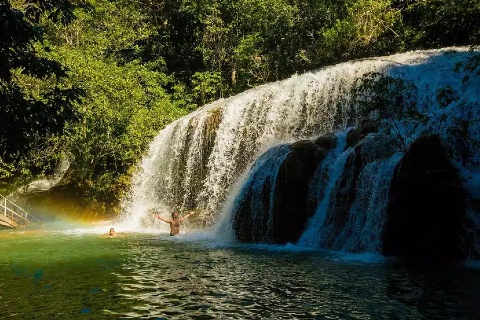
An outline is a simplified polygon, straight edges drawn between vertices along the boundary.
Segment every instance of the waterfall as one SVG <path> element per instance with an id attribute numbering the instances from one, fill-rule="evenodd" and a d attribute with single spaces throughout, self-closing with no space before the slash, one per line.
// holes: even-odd
<path id="1" fill-rule="evenodd" d="M 272 229 L 273 223 L 275 195 L 277 180 L 280 168 L 290 151 L 290 146 L 282 144 L 274 147 L 265 152 L 255 163 L 250 172 L 247 180 L 243 183 L 243 187 L 238 193 L 233 203 L 232 212 L 237 212 L 243 209 L 247 211 L 245 219 L 238 219 L 238 214 L 233 223 L 238 224 L 249 234 L 249 238 L 257 242 L 267 242 L 272 236 L 273 231 Z M 250 199 L 246 203 L 244 199 Z"/>
<path id="2" fill-rule="evenodd" d="M 298 241 L 299 246 L 312 247 L 319 247 L 322 231 L 322 227 L 327 216 L 327 212 L 332 200 L 331 197 L 343 172 L 347 160 L 352 151 L 351 147 L 345 150 L 346 144 L 346 134 L 338 136 L 338 142 L 335 149 L 318 167 L 310 186 L 311 191 L 318 202 L 314 215 L 309 221 L 303 234 Z"/>
<path id="3" fill-rule="evenodd" d="M 138 173 L 133 178 L 131 197 L 125 201 L 124 206 L 128 214 L 125 223 L 127 227 L 135 229 L 151 225 L 153 221 L 148 211 L 154 209 L 167 213 L 175 209 L 187 207 L 196 207 L 190 203 L 195 200 L 195 198 L 205 173 L 205 164 L 208 159 L 209 149 L 212 145 L 220 115 L 219 112 L 222 100 L 190 114 L 166 127 L 154 140 L 150 146 L 149 152 L 143 159 L 139 167 Z"/>
<path id="4" fill-rule="evenodd" d="M 163 210 L 196 208 L 202 211 L 201 218 L 206 226 L 211 226 L 217 221 L 219 213 L 234 184 L 249 165 L 263 152 L 276 144 L 314 137 L 319 134 L 333 131 L 338 128 L 344 128 L 355 120 L 348 102 L 350 98 L 350 90 L 364 73 L 388 67 L 393 62 L 385 60 L 352 62 L 291 78 L 283 81 L 265 85 L 250 90 L 231 98 L 219 100 L 200 109 L 174 122 L 161 131 L 151 144 L 148 152 L 138 167 L 138 172 L 133 178 L 132 190 L 124 202 L 125 222 L 131 228 L 135 229 L 149 223 L 145 218 L 149 209 L 156 208 Z"/>
<path id="5" fill-rule="evenodd" d="M 147 155 L 143 158 L 133 179 L 132 190 L 123 203 L 124 221 L 132 230 L 152 225 L 148 213 L 150 209 L 157 209 L 166 214 L 172 210 L 197 210 L 196 223 L 205 228 L 210 228 L 225 215 L 230 214 L 247 189 L 241 186 L 249 185 L 259 192 L 268 183 L 273 183 L 286 151 L 285 146 L 299 140 L 312 140 L 326 133 L 344 131 L 343 136 L 337 132 L 338 144 L 320 163 L 310 182 L 310 200 L 315 206 L 305 230 L 299 239 L 299 245 L 357 251 L 378 251 L 390 180 L 401 157 L 393 150 L 381 151 L 370 159 L 368 153 L 379 137 L 368 138 L 355 150 L 345 145 L 345 128 L 357 125 L 357 107 L 351 103 L 351 91 L 365 74 L 376 72 L 402 78 L 415 83 L 418 89 L 415 105 L 434 115 L 440 112 L 453 112 L 460 117 L 467 118 L 478 113 L 478 82 L 463 83 L 463 73 L 453 71 L 456 65 L 472 55 L 467 48 L 449 48 L 440 50 L 420 51 L 344 63 L 255 88 L 233 97 L 209 104 L 174 122 L 161 131 L 151 144 Z M 466 100 L 455 102 L 447 110 L 439 108 L 436 100 L 439 90 L 446 87 L 453 88 L 454 92 L 465 93 Z M 466 183 L 474 183 L 472 189 L 477 190 L 478 166 L 458 164 Z M 446 137 L 449 133 L 436 123 L 431 122 L 430 129 Z M 384 141 L 374 148 L 392 145 L 391 141 Z M 260 164 L 269 168 L 270 174 L 258 169 Z M 251 209 L 257 214 L 260 197 Z M 471 134 L 479 136 L 478 126 L 471 130 Z M 478 159 L 480 153 L 472 152 L 473 159 Z"/>
<path id="6" fill-rule="evenodd" d="M 381 248 L 381 236 L 386 217 L 386 213 L 390 183 L 395 167 L 401 158 L 400 154 L 396 153 L 393 157 L 377 160 L 365 166 L 359 176 L 356 186 L 355 199 L 350 208 L 344 225 L 339 230 L 335 230 L 335 226 L 332 222 L 324 224 L 317 232 L 319 239 L 315 247 L 320 247 L 353 252 L 380 252 Z M 335 206 L 335 200 L 330 204 L 331 208 Z"/>

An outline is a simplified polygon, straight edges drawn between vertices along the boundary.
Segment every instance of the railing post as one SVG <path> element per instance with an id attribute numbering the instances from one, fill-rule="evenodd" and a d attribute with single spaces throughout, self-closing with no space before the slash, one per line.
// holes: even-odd
<path id="1" fill-rule="evenodd" d="M 4 205 L 3 206 L 3 214 L 5 218 L 11 218 L 15 223 L 15 225 L 22 224 L 22 221 L 25 226 L 29 225 L 29 213 L 25 210 L 17 205 L 1 194 L 0 195 L 0 206 Z M 33 216 L 30 217 L 35 220 L 35 223 L 40 223 L 43 227 L 43 223 L 38 219 Z M 8 208 L 7 205 L 10 204 L 13 206 L 12 209 Z M 18 212 L 14 211 L 18 209 Z M 0 210 L 0 215 L 2 214 Z M 15 226 L 11 225 L 13 226 L 11 227 L 17 227 Z M 3 201 L 1 200 L 3 197 Z M 16 208 L 15 210 L 13 209 Z"/>

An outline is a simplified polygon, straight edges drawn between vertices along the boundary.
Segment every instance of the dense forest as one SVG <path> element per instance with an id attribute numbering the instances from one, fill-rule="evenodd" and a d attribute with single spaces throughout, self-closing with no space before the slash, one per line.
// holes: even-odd
<path id="1" fill-rule="evenodd" d="M 135 165 L 143 155 L 152 137 L 167 124 L 209 102 L 230 96 L 264 83 L 284 79 L 294 74 L 349 60 L 421 49 L 480 44 L 480 0 L 470 0 L 195 0 L 0 0 L 0 193 L 7 194 L 36 178 L 51 174 L 62 159 L 68 159 L 71 167 L 55 192 L 77 199 L 79 203 L 86 203 L 86 211 L 96 214 L 116 214 L 122 194 L 127 190 Z"/>

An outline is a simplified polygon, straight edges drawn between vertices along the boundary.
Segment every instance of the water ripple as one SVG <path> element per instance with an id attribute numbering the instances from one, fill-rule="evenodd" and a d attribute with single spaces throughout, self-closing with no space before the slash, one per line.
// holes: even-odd
<path id="1" fill-rule="evenodd" d="M 330 252 L 273 250 L 264 246 L 213 247 L 201 242 L 172 241 L 168 238 L 147 238 L 142 235 L 130 235 L 120 239 L 103 239 L 94 235 L 82 235 L 82 241 L 71 241 L 68 234 L 58 235 L 23 240 L 19 243 L 4 239 L 4 246 L 10 248 L 1 252 L 0 271 L 4 277 L 0 285 L 0 318 L 72 319 L 79 318 L 106 319 L 346 319 L 480 319 L 480 270 L 459 265 L 446 266 L 441 268 L 414 268 L 386 260 L 375 263 L 357 261 L 357 259 L 338 259 L 339 254 Z"/>

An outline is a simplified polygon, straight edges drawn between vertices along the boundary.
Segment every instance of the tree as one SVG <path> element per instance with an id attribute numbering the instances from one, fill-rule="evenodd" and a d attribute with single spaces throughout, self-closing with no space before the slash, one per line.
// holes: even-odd
<path id="1" fill-rule="evenodd" d="M 407 49 L 426 48 L 435 48 L 456 45 L 468 45 L 480 42 L 480 35 L 480 2 L 477 0 L 457 0 L 453 1 L 449 0 L 397 0 L 397 6 L 403 7 L 402 12 L 405 30 L 405 41 L 409 44 Z"/>
<path id="2" fill-rule="evenodd" d="M 428 119 L 426 115 L 418 111 L 416 103 L 416 98 L 418 90 L 414 84 L 403 79 L 388 76 L 375 72 L 365 74 L 360 81 L 359 86 L 353 89 L 353 100 L 358 104 L 357 109 L 360 116 L 360 124 L 363 126 L 368 125 L 372 125 L 380 129 L 380 131 L 388 135 L 393 135 L 398 150 L 406 154 L 412 137 L 415 136 L 417 128 L 420 124 L 425 124 Z"/>
<path id="3" fill-rule="evenodd" d="M 67 128 L 71 134 L 62 137 L 64 151 L 71 163 L 69 170 L 60 184 L 51 193 L 53 197 L 58 196 L 55 192 L 68 196 L 74 194 L 79 201 L 72 205 L 77 209 L 94 214 L 107 214 L 114 215 L 118 211 L 120 199 L 129 186 L 131 176 L 137 163 L 142 157 L 152 138 L 166 125 L 187 112 L 178 105 L 184 105 L 177 101 L 171 102 L 171 94 L 164 89 L 176 80 L 172 75 L 165 75 L 163 57 L 150 61 L 143 61 L 137 44 L 147 39 L 153 33 L 136 2 L 124 0 L 99 0 L 91 3 L 96 7 L 84 6 L 75 10 L 76 20 L 67 26 L 49 21 L 43 21 L 43 25 L 48 31 L 44 40 L 49 46 L 50 50 L 44 54 L 51 59 L 59 61 L 70 70 L 67 81 L 71 87 L 82 86 L 86 92 L 81 102 L 73 104 L 82 121 L 69 122 Z M 32 89 L 35 85 L 31 78 L 27 80 L 21 86 Z"/>
<path id="4" fill-rule="evenodd" d="M 39 19 L 41 14 L 48 14 L 49 18 L 66 23 L 73 19 L 72 8 L 67 1 L 54 2 L 42 0 L 30 0 L 26 2 L 25 13 L 13 8 L 9 0 L 0 0 L 0 147 L 2 151 L 0 165 L 0 179 L 18 174 L 19 164 L 23 161 L 28 161 L 28 155 L 32 150 L 44 149 L 51 137 L 63 133 L 66 122 L 77 120 L 78 114 L 72 105 L 80 100 L 84 92 L 79 87 L 64 87 L 62 80 L 67 77 L 67 69 L 56 61 L 41 56 L 36 49 L 35 44 L 42 40 L 43 30 L 34 24 Z M 19 76 L 25 76 L 49 82 L 50 86 L 35 96 L 26 93 L 18 82 Z"/>
<path id="5" fill-rule="evenodd" d="M 338 62 L 339 58 L 345 60 L 395 52 L 401 47 L 401 37 L 398 33 L 399 26 L 401 25 L 401 10 L 391 6 L 391 0 L 359 0 L 357 1 L 347 1 L 347 12 L 344 18 L 338 20 L 333 27 L 323 29 L 323 44 L 325 47 L 325 54 L 330 62 Z"/>
<path id="6" fill-rule="evenodd" d="M 353 101 L 356 104 L 361 126 L 372 125 L 378 128 L 381 133 L 391 135 L 398 150 L 405 154 L 415 138 L 421 135 L 440 135 L 447 144 L 448 149 L 454 159 L 465 166 L 469 165 L 478 166 L 479 159 L 473 158 L 480 145 L 477 135 L 476 130 L 480 121 L 480 104 L 466 96 L 462 96 L 451 86 L 442 87 L 437 90 L 434 102 L 417 106 L 418 89 L 411 81 L 374 72 L 365 74 L 359 81 L 359 85 L 352 90 Z M 479 54 L 467 58 L 456 66 L 456 71 L 461 71 L 465 74 L 464 85 L 470 81 L 470 76 L 478 77 L 480 73 Z"/>

